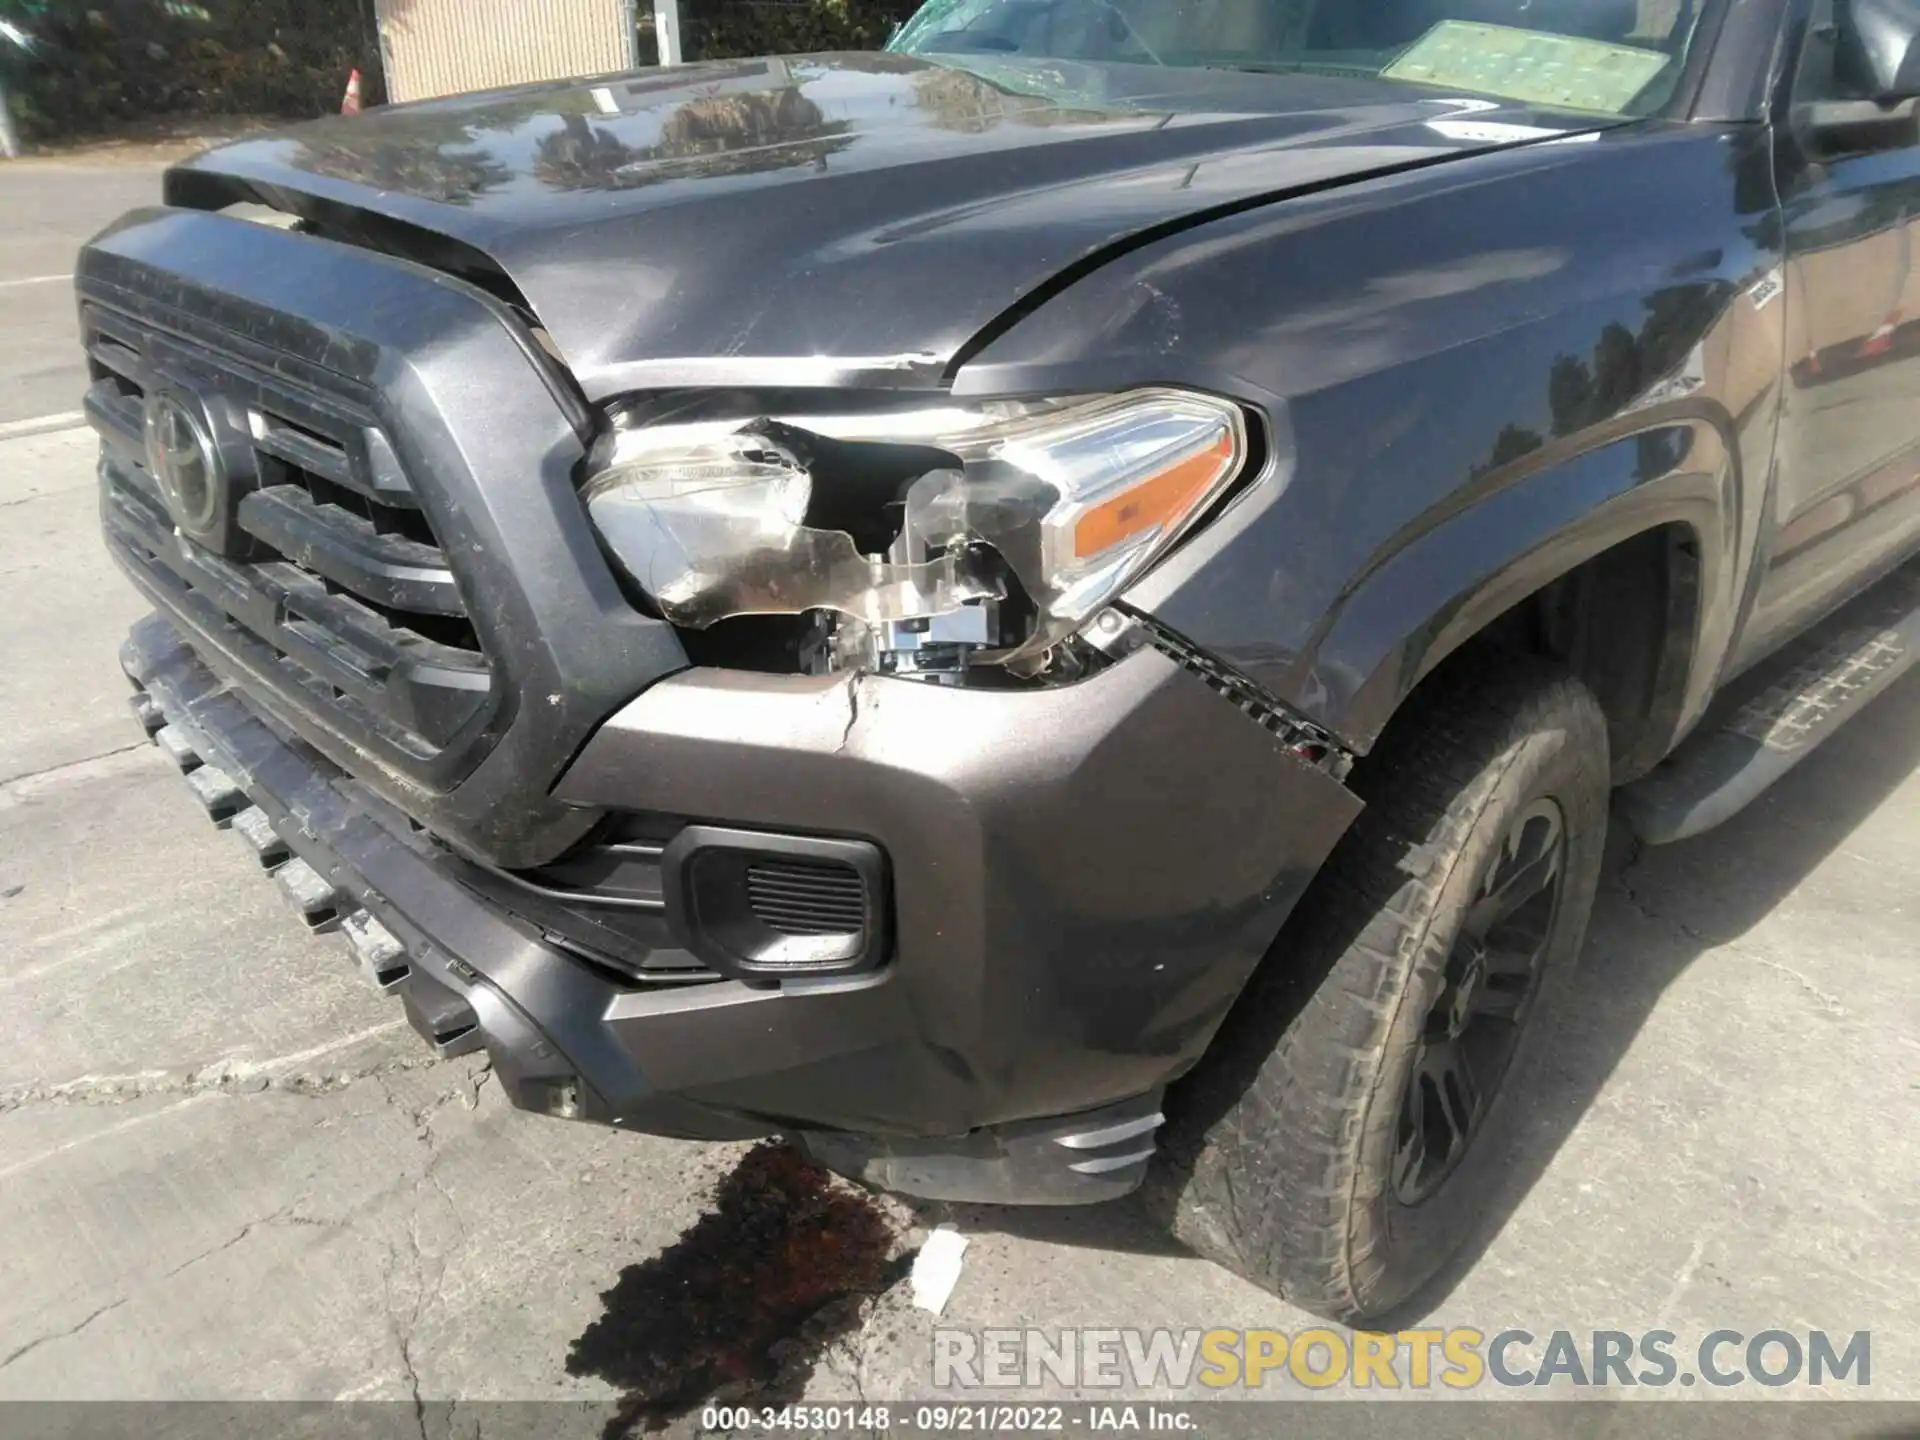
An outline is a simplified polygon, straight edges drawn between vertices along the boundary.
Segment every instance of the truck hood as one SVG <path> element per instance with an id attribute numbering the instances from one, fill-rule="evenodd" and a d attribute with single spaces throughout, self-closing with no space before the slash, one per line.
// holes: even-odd
<path id="1" fill-rule="evenodd" d="M 308 216 L 324 234 L 349 232 L 518 293 L 592 399 L 634 389 L 689 385 L 939 384 L 971 338 L 1124 248 L 1215 215 L 1390 170 L 1592 130 L 1606 122 L 1382 81 L 966 56 L 964 67 L 883 52 L 718 63 L 472 95 L 320 121 L 215 150 L 168 174 L 169 202 L 206 207 L 248 198 Z"/>

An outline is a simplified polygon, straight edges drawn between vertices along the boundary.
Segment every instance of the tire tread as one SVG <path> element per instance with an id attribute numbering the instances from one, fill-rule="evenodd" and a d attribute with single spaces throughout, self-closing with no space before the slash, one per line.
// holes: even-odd
<path id="1" fill-rule="evenodd" d="M 1287 963 L 1262 965 L 1239 1004 L 1299 1003 L 1299 1007 L 1246 1088 L 1202 1136 L 1173 1140 L 1172 1164 L 1184 1186 L 1172 1207 L 1176 1234 L 1200 1251 L 1312 1311 L 1341 1318 L 1361 1316 L 1374 1307 L 1354 1271 L 1376 1244 L 1357 1201 L 1365 1179 L 1359 1159 L 1380 1066 L 1439 898 L 1492 796 L 1528 741 L 1545 730 L 1560 730 L 1605 768 L 1605 721 L 1590 693 L 1568 674 L 1525 657 L 1498 657 L 1490 662 L 1444 668 L 1418 690 L 1352 782 L 1368 805 L 1327 862 L 1301 911 L 1282 937 Z M 1324 976 L 1308 996 L 1286 995 L 1291 973 Z M 1233 1043 L 1230 1024 L 1216 1043 Z"/>

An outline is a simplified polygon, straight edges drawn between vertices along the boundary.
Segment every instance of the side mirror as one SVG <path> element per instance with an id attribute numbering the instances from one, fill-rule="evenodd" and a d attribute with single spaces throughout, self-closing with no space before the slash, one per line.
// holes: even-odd
<path id="1" fill-rule="evenodd" d="M 1920 97 L 1920 0 L 1842 0 L 1838 8 L 1842 18 L 1839 41 L 1844 61 L 1860 80 L 1868 84 L 1873 98 L 1885 102 Z"/>
<path id="2" fill-rule="evenodd" d="M 1795 127 L 1816 152 L 1842 154 L 1900 147 L 1920 142 L 1920 0 L 1834 0 L 1831 19 L 1816 24 L 1808 43 L 1826 47 L 1833 73 L 1848 80 L 1847 88 L 1863 98 L 1822 100 L 1796 106 Z"/>
<path id="3" fill-rule="evenodd" d="M 1899 148 L 1920 141 L 1920 99 L 1906 99 L 1883 104 L 1873 100 L 1833 100 L 1813 102 L 1796 107 L 1795 126 L 1817 152 L 1833 155 Z"/>

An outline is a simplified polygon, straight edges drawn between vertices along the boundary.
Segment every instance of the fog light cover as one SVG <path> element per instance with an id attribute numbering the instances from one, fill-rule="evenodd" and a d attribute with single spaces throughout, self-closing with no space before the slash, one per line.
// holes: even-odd
<path id="1" fill-rule="evenodd" d="M 888 938 L 885 865 L 881 851 L 869 842 L 785 836 L 705 826 L 688 826 L 667 847 L 661 861 L 668 924 L 679 944 L 718 972 L 740 978 L 764 979 L 853 973 L 874 968 L 884 960 Z"/>

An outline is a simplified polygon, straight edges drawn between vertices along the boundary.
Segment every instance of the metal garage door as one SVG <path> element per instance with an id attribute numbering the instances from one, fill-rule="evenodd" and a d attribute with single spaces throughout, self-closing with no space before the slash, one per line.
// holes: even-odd
<path id="1" fill-rule="evenodd" d="M 376 0 L 389 98 L 402 101 L 548 79 L 625 70 L 635 66 L 633 0 Z"/>

